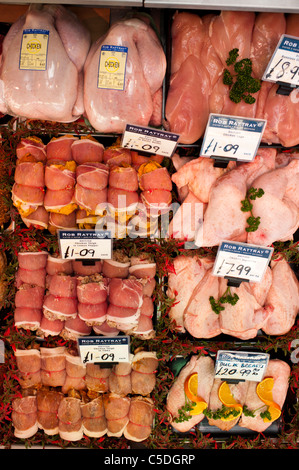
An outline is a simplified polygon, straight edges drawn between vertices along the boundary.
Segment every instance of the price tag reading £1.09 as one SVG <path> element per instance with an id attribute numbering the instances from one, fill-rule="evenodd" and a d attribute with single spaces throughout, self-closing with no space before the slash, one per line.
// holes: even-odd
<path id="1" fill-rule="evenodd" d="M 242 381 L 244 380 L 260 382 L 263 378 L 269 361 L 269 354 L 265 353 L 246 352 L 219 350 L 217 353 L 215 367 L 215 377 L 220 379 L 229 381 L 230 380 Z"/>
<path id="2" fill-rule="evenodd" d="M 279 82 L 286 83 L 293 87 L 299 87 L 299 38 L 294 37 L 292 36 L 282 35 L 280 40 L 264 73 L 262 80 L 273 82 Z"/>
<path id="3" fill-rule="evenodd" d="M 210 114 L 203 141 L 200 155 L 204 157 L 219 157 L 233 160 L 248 161 L 252 161 L 256 155 L 262 136 L 266 122 L 265 120 L 249 119 L 225 115 Z"/>
<path id="4" fill-rule="evenodd" d="M 245 243 L 241 243 L 226 241 L 222 241 L 219 247 L 213 269 L 213 275 L 228 278 L 232 278 L 254 282 L 261 282 L 273 252 L 273 248 L 269 247 L 264 247 L 253 245 L 249 245 Z"/>
<path id="5" fill-rule="evenodd" d="M 64 259 L 83 259 L 87 260 L 108 259 L 112 259 L 112 241 L 110 231 L 88 230 L 59 230 L 58 233 L 61 257 Z"/>
<path id="6" fill-rule="evenodd" d="M 118 337 L 88 337 L 78 338 L 78 345 L 81 359 L 83 363 L 107 363 L 130 362 L 130 358 L 129 345 L 130 345 L 129 336 L 122 336 Z"/>
<path id="7" fill-rule="evenodd" d="M 161 130 L 152 128 L 139 126 L 135 125 L 127 124 L 122 140 L 121 145 L 124 148 L 128 148 L 136 151 L 159 155 L 166 157 L 171 157 L 176 148 L 179 135 Z"/>

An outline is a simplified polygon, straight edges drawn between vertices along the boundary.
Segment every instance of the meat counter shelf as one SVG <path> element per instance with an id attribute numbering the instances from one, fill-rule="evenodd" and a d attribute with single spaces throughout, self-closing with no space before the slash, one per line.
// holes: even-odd
<path id="1" fill-rule="evenodd" d="M 173 432 L 179 436 L 188 438 L 196 429 L 205 435 L 207 433 L 217 440 L 224 440 L 229 438 L 232 436 L 239 436 L 250 439 L 259 434 L 259 433 L 248 428 L 242 427 L 237 424 L 228 431 L 222 430 L 214 425 L 210 425 L 206 416 L 202 421 L 188 431 L 182 432 L 172 428 Z M 290 423 L 291 421 L 292 408 L 297 405 L 296 392 L 289 387 L 287 393 L 285 401 L 282 409 L 283 413 L 276 421 L 272 422 L 270 426 L 263 432 L 263 436 L 271 438 L 277 437 L 282 430 L 284 423 Z M 176 378 L 182 369 L 188 362 L 191 356 L 185 358 L 182 356 L 178 356 L 169 361 L 169 367 Z M 245 350 L 248 352 L 261 352 L 253 346 L 243 347 L 241 342 L 235 342 L 235 347 L 239 350 Z M 272 353 L 270 359 L 279 359 L 285 361 L 291 366 L 291 360 L 287 359 L 280 351 Z M 205 351 L 215 360 L 216 354 L 208 349 Z"/>
<path id="2" fill-rule="evenodd" d="M 144 0 L 144 6 L 154 8 L 176 8 L 191 9 L 214 10 L 235 10 L 258 11 L 266 11 L 277 12 L 292 13 L 299 12 L 298 0 L 287 0 L 284 2 L 281 0 L 264 0 L 262 3 L 258 0 L 254 0 L 249 3 L 245 0 L 210 0 L 206 1 L 194 0 Z"/>

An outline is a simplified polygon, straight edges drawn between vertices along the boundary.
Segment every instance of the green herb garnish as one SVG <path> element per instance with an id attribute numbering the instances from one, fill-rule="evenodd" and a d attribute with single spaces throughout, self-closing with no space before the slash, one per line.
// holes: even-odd
<path id="1" fill-rule="evenodd" d="M 209 409 L 206 408 L 203 412 L 203 413 L 207 418 L 216 420 L 219 419 L 226 419 L 232 416 L 235 417 L 239 416 L 240 413 L 238 409 L 234 407 L 228 407 L 223 404 L 221 408 L 217 408 L 219 409 L 213 411 Z"/>
<path id="2" fill-rule="evenodd" d="M 233 67 L 235 74 L 233 75 L 228 69 L 224 69 L 223 82 L 226 85 L 230 86 L 229 96 L 232 101 L 239 104 L 242 100 L 248 104 L 253 104 L 257 100 L 252 95 L 260 90 L 261 86 L 261 81 L 251 76 L 252 72 L 252 61 L 246 58 L 237 62 L 237 58 L 239 55 L 239 50 L 237 48 L 230 50 L 228 59 L 226 60 L 226 64 Z"/>
<path id="3" fill-rule="evenodd" d="M 182 407 L 178 409 L 178 417 L 176 417 L 172 420 L 177 423 L 187 421 L 192 418 L 192 415 L 188 414 L 196 405 L 196 403 L 192 402 L 191 401 L 187 399 L 185 403 Z"/>
<path id="4" fill-rule="evenodd" d="M 244 212 L 250 212 L 251 216 L 247 219 L 248 226 L 245 230 L 248 232 L 252 232 L 257 230 L 259 225 L 260 225 L 260 217 L 254 217 L 252 213 L 252 210 L 253 206 L 250 200 L 254 200 L 263 196 L 264 192 L 265 191 L 261 188 L 257 189 L 252 187 L 247 191 L 246 197 L 245 199 L 241 201 L 241 210 Z"/>
<path id="5" fill-rule="evenodd" d="M 219 314 L 225 308 L 222 304 L 228 303 L 232 305 L 235 305 L 239 299 L 239 296 L 235 293 L 236 294 L 231 294 L 230 287 L 229 285 L 226 290 L 222 296 L 220 297 L 218 301 L 216 301 L 214 297 L 210 295 L 209 299 L 211 306 L 212 310 L 217 314 Z"/>
<path id="6" fill-rule="evenodd" d="M 249 410 L 249 409 L 246 404 L 245 406 L 244 404 L 243 408 L 243 412 L 244 416 L 253 417 L 255 417 L 255 411 L 253 410 Z"/>

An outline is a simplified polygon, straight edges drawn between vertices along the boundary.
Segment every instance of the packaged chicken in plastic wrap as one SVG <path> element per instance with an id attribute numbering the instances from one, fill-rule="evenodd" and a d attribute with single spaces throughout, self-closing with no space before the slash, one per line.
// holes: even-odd
<path id="1" fill-rule="evenodd" d="M 161 108 L 160 119 L 162 119 L 162 85 L 166 70 L 166 58 L 160 42 L 153 29 L 143 21 L 137 18 L 132 18 L 119 21 L 112 25 L 106 35 L 99 38 L 91 47 L 84 69 L 84 104 L 86 116 L 91 124 L 97 131 L 105 133 L 122 133 L 127 123 L 146 126 L 152 123 L 157 124 L 157 107 Z"/>
<path id="2" fill-rule="evenodd" d="M 1 81 L 0 111 L 6 114 L 25 118 L 64 122 L 72 122 L 83 114 L 83 68 L 90 46 L 90 33 L 72 12 L 59 5 L 34 5 L 12 25 L 4 40 L 0 77 Z"/>

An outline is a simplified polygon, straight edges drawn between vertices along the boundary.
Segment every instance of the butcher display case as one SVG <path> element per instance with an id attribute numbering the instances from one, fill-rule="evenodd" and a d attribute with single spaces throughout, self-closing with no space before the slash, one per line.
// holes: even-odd
<path id="1" fill-rule="evenodd" d="M 178 0 L 68 1 L 59 6 L 56 1 L 30 3 L 30 9 L 47 18 L 46 23 L 19 23 L 17 19 L 28 14 L 28 2 L 1 2 L 0 125 L 0 448 L 127 450 L 193 451 L 227 449 L 298 449 L 298 441 L 299 243 L 298 159 L 299 143 L 296 112 L 298 83 L 270 82 L 258 70 L 259 60 L 264 68 L 274 54 L 279 36 L 299 38 L 299 8 L 297 0 L 253 2 L 217 0 L 206 2 Z M 39 79 L 54 58 L 49 56 L 50 18 L 58 32 L 56 47 L 64 61 L 62 74 L 53 64 L 54 85 Z M 214 140 L 223 132 L 238 144 L 226 143 L 226 154 L 235 149 L 237 157 L 225 157 Z M 25 71 L 39 74 L 30 99 L 22 88 Z M 247 85 L 234 102 L 230 92 L 238 71 Z M 291 46 L 292 80 L 298 75 L 298 43 Z M 250 157 L 238 156 L 244 140 Z M 264 37 L 252 41 L 254 27 Z M 124 90 L 128 93 L 127 102 L 117 101 Z M 20 33 L 22 47 L 11 46 Z M 270 46 L 260 52 L 258 40 Z M 95 99 L 99 90 L 103 96 L 99 106 Z M 32 45 L 40 51 L 27 53 Z M 239 21 L 238 14 L 250 13 Z"/>

